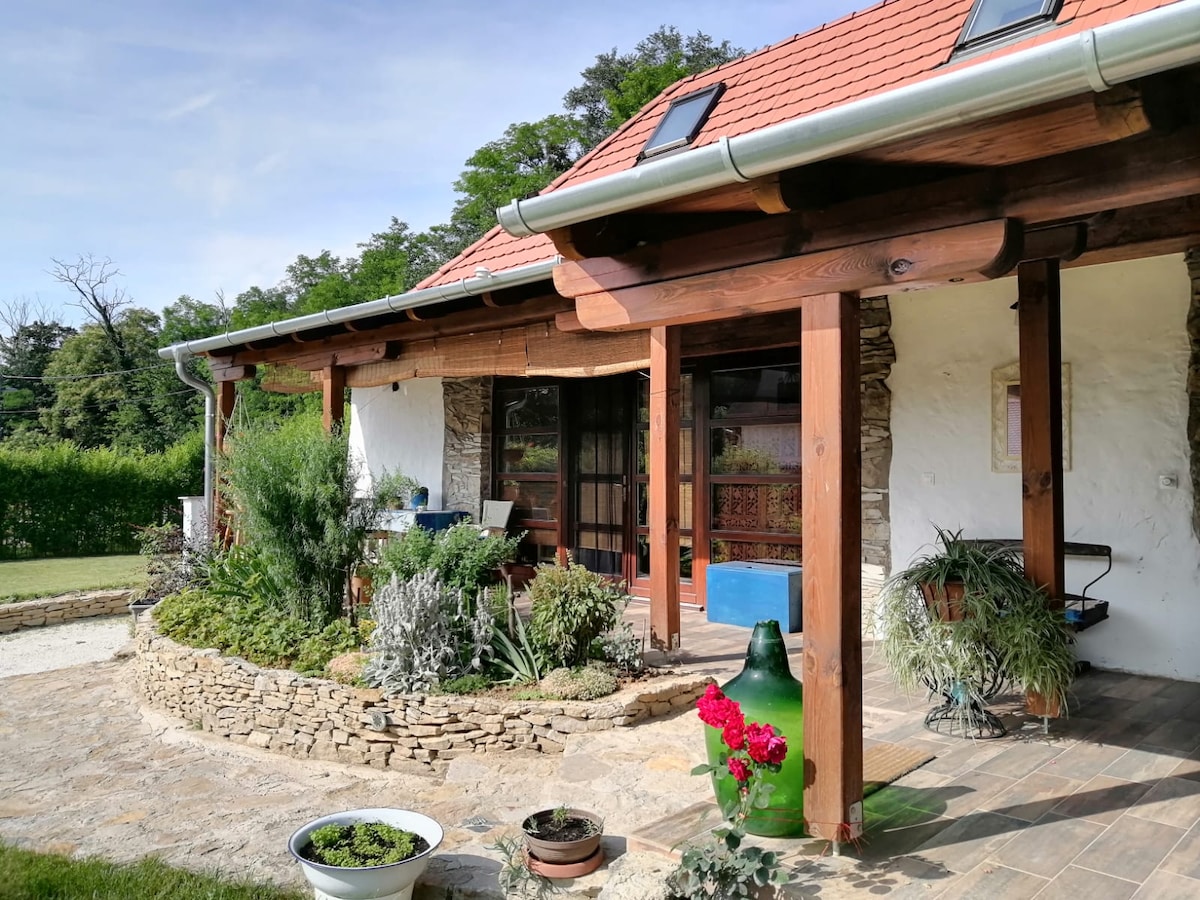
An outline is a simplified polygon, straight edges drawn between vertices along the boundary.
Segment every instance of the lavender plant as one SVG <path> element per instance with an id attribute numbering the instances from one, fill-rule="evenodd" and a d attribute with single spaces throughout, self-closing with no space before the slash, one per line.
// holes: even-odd
<path id="1" fill-rule="evenodd" d="M 435 571 L 426 571 L 404 581 L 395 577 L 375 590 L 370 616 L 377 623 L 370 642 L 371 657 L 362 673 L 367 683 L 393 693 L 430 690 L 442 681 L 460 677 L 482 668 L 484 653 L 490 645 L 493 628 L 493 618 L 486 604 L 469 604 L 461 590 L 452 589 L 443 584 Z"/>

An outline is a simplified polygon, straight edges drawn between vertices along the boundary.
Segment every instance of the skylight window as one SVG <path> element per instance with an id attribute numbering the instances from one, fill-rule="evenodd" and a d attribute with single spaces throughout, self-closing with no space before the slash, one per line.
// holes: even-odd
<path id="1" fill-rule="evenodd" d="M 1033 27 L 1052 21 L 1057 15 L 1062 5 L 1062 0 L 975 0 L 962 33 L 956 46 L 956 51 L 1020 34 Z"/>
<path id="2" fill-rule="evenodd" d="M 640 159 L 649 158 L 690 144 L 699 133 L 724 89 L 723 82 L 711 86 L 676 99 L 672 103 L 641 152 Z"/>

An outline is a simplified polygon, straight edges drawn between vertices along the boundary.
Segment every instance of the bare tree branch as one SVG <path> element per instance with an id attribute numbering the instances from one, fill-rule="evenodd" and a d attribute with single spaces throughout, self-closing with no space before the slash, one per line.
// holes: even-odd
<path id="1" fill-rule="evenodd" d="M 38 294 L 32 300 L 26 296 L 15 298 L 0 302 L 0 326 L 10 337 L 16 335 L 18 331 L 36 322 L 43 322 L 49 324 L 59 324 L 59 316 Z"/>

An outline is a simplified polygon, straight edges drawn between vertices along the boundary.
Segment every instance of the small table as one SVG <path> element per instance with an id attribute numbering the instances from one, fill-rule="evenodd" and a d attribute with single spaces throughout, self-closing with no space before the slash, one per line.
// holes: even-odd
<path id="1" fill-rule="evenodd" d="M 427 510 L 400 509 L 382 511 L 379 520 L 380 530 L 401 533 L 417 526 L 436 532 L 445 530 L 465 519 L 469 515 L 463 510 Z"/>

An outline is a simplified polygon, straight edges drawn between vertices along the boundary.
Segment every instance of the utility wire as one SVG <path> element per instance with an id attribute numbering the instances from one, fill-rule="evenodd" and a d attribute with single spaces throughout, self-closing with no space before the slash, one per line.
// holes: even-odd
<path id="1" fill-rule="evenodd" d="M 186 388 L 181 390 L 132 398 L 126 397 L 113 399 L 64 409 L 59 411 L 67 414 L 88 409 L 96 409 L 111 405 L 130 404 L 143 400 L 152 400 L 156 398 L 173 396 L 194 393 L 194 389 Z M 53 406 L 40 408 L 13 410 L 0 410 L 0 416 L 9 415 L 24 415 L 37 414 L 45 410 L 53 409 Z"/>
<path id="2" fill-rule="evenodd" d="M 153 365 L 125 370 L 120 370 L 105 372 L 70 375 L 55 375 L 27 376 L 0 374 L 0 381 L 9 380 L 34 381 L 64 381 L 90 379 L 142 372 L 168 367 L 174 365 L 170 363 L 161 363 Z"/>

